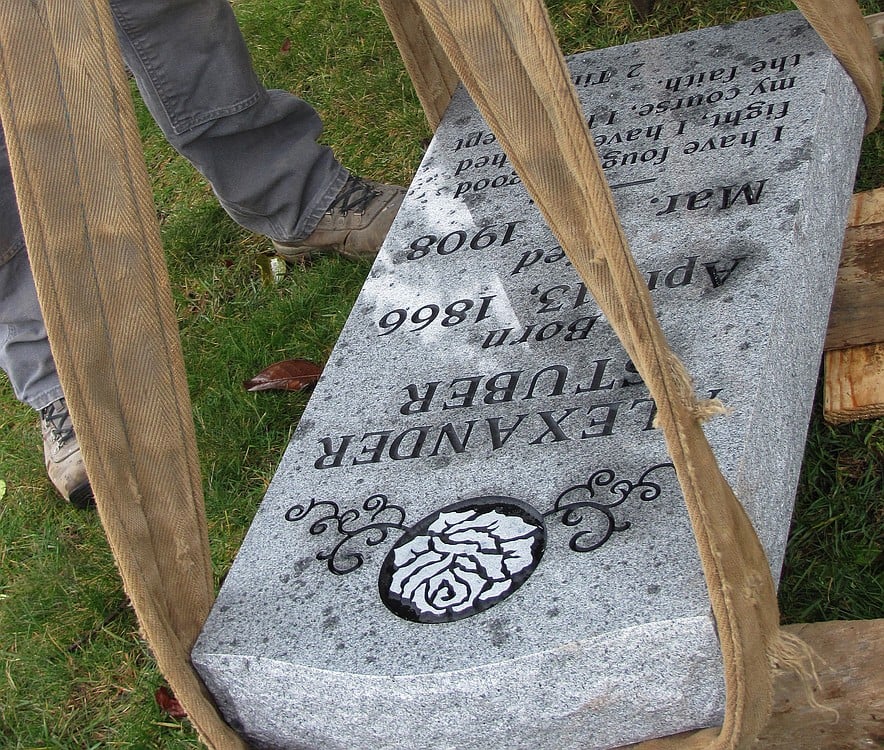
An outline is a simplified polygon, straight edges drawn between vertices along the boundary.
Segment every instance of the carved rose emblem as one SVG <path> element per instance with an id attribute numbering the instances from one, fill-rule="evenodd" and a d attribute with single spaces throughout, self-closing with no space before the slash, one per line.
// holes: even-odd
<path id="1" fill-rule="evenodd" d="M 381 569 L 379 587 L 382 600 L 395 614 L 414 621 L 430 623 L 455 621 L 482 611 L 510 595 L 527 579 L 539 562 L 544 549 L 545 531 L 543 519 L 533 508 L 515 499 L 485 496 L 443 508 L 419 522 L 400 539 L 388 555 Z"/>

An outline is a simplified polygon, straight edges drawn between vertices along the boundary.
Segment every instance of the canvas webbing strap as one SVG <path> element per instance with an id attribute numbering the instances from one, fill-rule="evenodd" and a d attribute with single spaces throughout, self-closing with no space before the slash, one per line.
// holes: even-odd
<path id="1" fill-rule="evenodd" d="M 127 85 L 106 0 L 82 0 L 62 3 L 45 0 L 4 0 L 0 5 L 0 107 L 29 254 L 51 344 L 95 494 L 98 510 L 127 592 L 160 669 L 209 747 L 238 749 L 246 747 L 220 718 L 189 662 L 189 650 L 212 604 L 214 590 L 192 417 L 179 340 L 153 202 Z"/>
<path id="2" fill-rule="evenodd" d="M 869 133 L 879 125 L 882 108 L 882 71 L 878 55 L 872 40 L 869 28 L 862 15 L 856 0 L 794 0 L 795 4 L 831 50 L 853 80 L 859 90 L 866 105 L 867 115 L 865 133 Z"/>
<path id="3" fill-rule="evenodd" d="M 457 76 L 420 10 L 413 2 L 398 2 L 394 0 L 381 0 L 380 4 L 431 128 L 435 131 L 441 121 L 459 81 Z"/>
<path id="4" fill-rule="evenodd" d="M 750 521 L 720 471 L 699 422 L 716 409 L 714 404 L 697 402 L 687 373 L 667 344 L 652 307 L 648 288 L 632 257 L 618 219 L 613 200 L 543 4 L 532 0 L 416 0 L 456 71 L 510 159 L 547 222 L 608 319 L 649 388 L 658 408 L 658 420 L 678 475 L 696 540 L 721 644 L 727 693 L 723 727 L 642 744 L 648 748 L 739 748 L 751 743 L 768 719 L 772 692 L 771 661 L 780 657 L 786 645 L 779 631 L 776 594 L 766 558 Z M 388 13 L 395 11 L 391 3 L 383 2 Z"/>

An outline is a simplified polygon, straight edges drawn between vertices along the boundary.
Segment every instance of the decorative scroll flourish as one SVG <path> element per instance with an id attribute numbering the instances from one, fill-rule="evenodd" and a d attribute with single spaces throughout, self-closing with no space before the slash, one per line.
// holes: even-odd
<path id="1" fill-rule="evenodd" d="M 614 533 L 624 531 L 631 526 L 629 521 L 618 522 L 611 510 L 624 503 L 636 490 L 641 501 L 652 501 L 661 495 L 661 486 L 648 478 L 652 473 L 665 468 L 674 469 L 673 464 L 668 462 L 654 465 L 645 471 L 635 483 L 625 479 L 616 480 L 616 475 L 611 469 L 601 469 L 594 472 L 585 483 L 575 485 L 563 491 L 555 501 L 553 508 L 543 514 L 545 519 L 561 514 L 560 522 L 567 527 L 587 526 L 571 537 L 569 547 L 576 552 L 589 552 L 597 549 L 607 542 Z"/>
<path id="2" fill-rule="evenodd" d="M 329 570 L 336 575 L 344 575 L 361 567 L 364 562 L 364 554 L 346 548 L 348 544 L 358 537 L 363 537 L 363 543 L 370 547 L 379 545 L 386 541 L 392 531 L 405 531 L 405 511 L 399 506 L 389 503 L 386 494 L 373 494 L 363 502 L 362 510 L 350 509 L 342 512 L 337 503 L 332 501 L 311 499 L 307 505 L 297 504 L 288 509 L 285 515 L 286 521 L 300 521 L 318 509 L 323 514 L 312 522 L 308 531 L 313 535 L 322 535 L 332 526 L 343 537 L 330 549 L 319 553 L 316 558 L 327 562 Z"/>

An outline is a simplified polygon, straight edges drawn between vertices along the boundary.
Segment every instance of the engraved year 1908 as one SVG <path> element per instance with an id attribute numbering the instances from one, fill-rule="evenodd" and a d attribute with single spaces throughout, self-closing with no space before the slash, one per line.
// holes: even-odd
<path id="1" fill-rule="evenodd" d="M 496 246 L 500 247 L 508 244 L 513 240 L 516 227 L 525 220 L 517 220 L 498 225 L 491 225 L 479 228 L 477 231 L 470 233 L 463 229 L 455 230 L 444 235 L 428 234 L 413 240 L 409 245 L 409 250 L 406 254 L 406 260 L 418 260 L 427 256 L 432 253 L 441 256 L 450 255 L 460 250 L 483 250 Z"/>

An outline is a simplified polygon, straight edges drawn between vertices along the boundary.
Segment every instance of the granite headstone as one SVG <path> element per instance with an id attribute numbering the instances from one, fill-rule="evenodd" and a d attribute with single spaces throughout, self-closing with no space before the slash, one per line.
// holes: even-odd
<path id="1" fill-rule="evenodd" d="M 724 701 L 721 658 L 694 539 L 647 389 L 531 202 L 502 150 L 464 91 L 460 89 L 436 134 L 191 655 L 228 721 L 256 747 L 328 750 L 490 750 L 606 748 L 721 722 Z M 775 576 L 781 566 L 864 118 L 863 104 L 847 75 L 799 14 L 786 14 L 573 56 L 568 63 L 627 234 L 670 341 L 693 375 L 699 395 L 721 397 L 732 413 L 706 425 L 723 470 L 757 528 Z"/>

